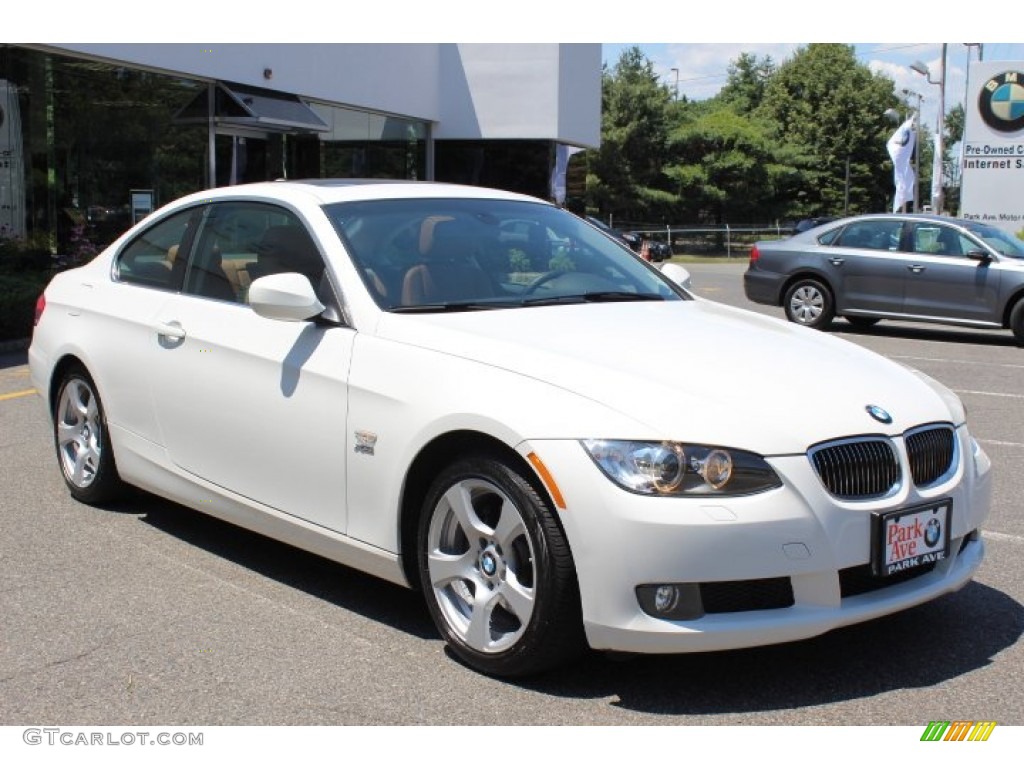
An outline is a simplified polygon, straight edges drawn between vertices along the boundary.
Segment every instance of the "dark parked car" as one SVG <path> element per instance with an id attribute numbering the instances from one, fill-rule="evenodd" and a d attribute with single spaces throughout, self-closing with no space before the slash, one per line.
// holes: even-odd
<path id="1" fill-rule="evenodd" d="M 634 251 L 639 253 L 643 242 L 642 237 L 638 234 L 634 232 L 620 230 L 612 227 L 595 217 L 587 216 L 586 220 L 611 236 L 621 241 Z"/>
<path id="2" fill-rule="evenodd" d="M 647 250 L 651 262 L 661 262 L 671 258 L 673 254 L 670 243 L 658 240 L 646 240 Z"/>
<path id="3" fill-rule="evenodd" d="M 850 217 L 782 240 L 757 242 L 753 247 L 744 280 L 745 293 L 751 301 L 783 307 L 790 321 L 813 328 L 826 327 L 835 316 L 843 316 L 854 325 L 867 327 L 882 319 L 945 323 L 985 328 L 1009 328 L 1024 345 L 1024 242 L 998 228 L 979 222 L 925 214 L 893 215 L 879 214 Z"/>
<path id="4" fill-rule="evenodd" d="M 800 220 L 794 227 L 793 234 L 798 234 L 819 226 L 835 221 L 840 217 L 832 216 L 821 216 Z"/>

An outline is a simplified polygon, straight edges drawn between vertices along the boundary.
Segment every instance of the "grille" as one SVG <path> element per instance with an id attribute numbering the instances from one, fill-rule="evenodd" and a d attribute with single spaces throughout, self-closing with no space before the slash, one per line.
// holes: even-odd
<path id="1" fill-rule="evenodd" d="M 939 425 L 919 429 L 906 434 L 905 439 L 912 477 L 917 486 L 924 487 L 934 484 L 949 472 L 953 467 L 955 456 L 954 432 L 948 425 Z"/>
<path id="2" fill-rule="evenodd" d="M 882 438 L 861 438 L 822 445 L 810 451 L 810 458 L 821 481 L 832 495 L 842 499 L 863 499 L 887 495 L 899 482 L 901 474 L 897 456 L 890 442 Z"/>
<path id="3" fill-rule="evenodd" d="M 722 582 L 704 582 L 699 584 L 700 594 L 705 613 L 712 614 L 783 608 L 793 606 L 794 600 L 791 582 L 788 577 Z"/>
<path id="4" fill-rule="evenodd" d="M 909 581 L 930 572 L 935 568 L 936 564 L 931 562 L 898 573 L 888 577 L 876 576 L 869 564 L 847 568 L 839 571 L 841 597 L 846 598 L 875 591 Z"/>

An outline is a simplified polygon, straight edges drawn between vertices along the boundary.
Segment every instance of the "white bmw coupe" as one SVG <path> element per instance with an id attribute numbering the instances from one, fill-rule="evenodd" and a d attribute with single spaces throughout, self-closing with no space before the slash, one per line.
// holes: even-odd
<path id="1" fill-rule="evenodd" d="M 493 190 L 430 183 L 325 181 L 267 183 L 205 191 L 169 204 L 134 227 L 87 265 L 57 275 L 40 298 L 29 357 L 32 377 L 51 417 L 58 464 L 73 498 L 103 504 L 129 484 L 394 582 L 422 590 L 440 633 L 459 659 L 485 674 L 523 677 L 564 662 L 584 647 L 641 653 L 707 651 L 790 641 L 905 609 L 964 586 L 983 560 L 980 528 L 990 507 L 990 461 L 970 435 L 956 395 L 926 376 L 833 337 L 693 297 L 678 266 L 660 271 L 581 218 L 537 199 Z M 813 366 L 813 387 L 799 374 Z"/>

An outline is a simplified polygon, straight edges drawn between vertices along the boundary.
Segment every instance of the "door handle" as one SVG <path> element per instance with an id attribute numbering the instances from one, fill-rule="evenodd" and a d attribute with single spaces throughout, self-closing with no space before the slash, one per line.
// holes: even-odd
<path id="1" fill-rule="evenodd" d="M 912 273 L 917 274 L 922 273 L 925 269 L 924 265 L 915 264 L 913 265 L 909 265 L 908 268 Z"/>
<path id="2" fill-rule="evenodd" d="M 180 340 L 186 338 L 186 332 L 176 320 L 169 322 L 158 322 L 154 328 L 158 336 L 164 337 L 175 340 Z"/>
<path id="3" fill-rule="evenodd" d="M 843 265 L 845 259 L 837 257 L 830 257 L 829 260 L 833 265 L 838 267 Z"/>

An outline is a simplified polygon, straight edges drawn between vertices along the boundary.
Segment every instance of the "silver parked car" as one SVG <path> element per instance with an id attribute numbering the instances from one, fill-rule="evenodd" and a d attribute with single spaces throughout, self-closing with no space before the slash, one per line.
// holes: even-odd
<path id="1" fill-rule="evenodd" d="M 755 243 L 744 279 L 745 294 L 751 301 L 783 307 L 790 321 L 813 328 L 826 327 L 835 316 L 842 316 L 856 326 L 867 327 L 882 319 L 945 323 L 983 328 L 1010 328 L 1018 341 L 1024 345 L 1024 242 L 993 226 L 980 222 L 923 214 L 850 216 L 781 240 Z"/>

